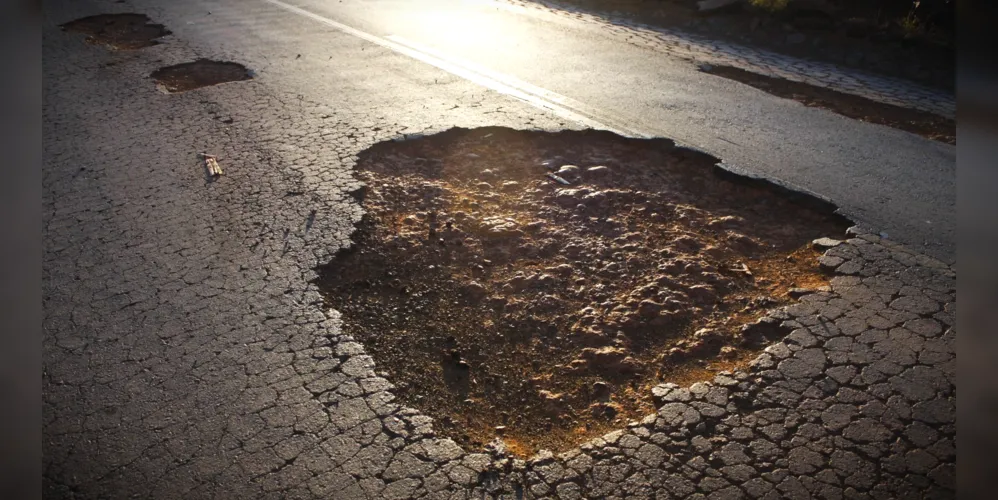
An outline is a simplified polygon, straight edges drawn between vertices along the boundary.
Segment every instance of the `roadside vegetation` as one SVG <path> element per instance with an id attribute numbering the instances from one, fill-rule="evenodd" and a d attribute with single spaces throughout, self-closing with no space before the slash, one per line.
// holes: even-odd
<path id="1" fill-rule="evenodd" d="M 669 28 L 676 28 L 708 36 L 761 47 L 799 57 L 824 61 L 915 81 L 933 87 L 948 90 L 954 89 L 955 57 L 955 0 L 549 0 L 559 3 L 577 5 L 598 13 L 621 15 L 638 19 L 643 22 Z"/>

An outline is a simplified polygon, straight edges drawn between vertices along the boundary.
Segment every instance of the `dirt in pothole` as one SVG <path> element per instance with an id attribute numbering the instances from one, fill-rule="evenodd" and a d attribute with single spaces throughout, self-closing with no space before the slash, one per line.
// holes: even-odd
<path id="1" fill-rule="evenodd" d="M 715 159 L 662 140 L 631 140 L 603 132 L 527 132 L 490 128 L 475 130 L 457 129 L 417 140 L 383 143 L 361 153 L 357 168 L 366 183 L 362 200 L 367 213 L 353 238 L 355 244 L 321 269 L 318 281 L 330 306 L 342 312 L 345 332 L 363 342 L 404 403 L 434 417 L 436 430 L 471 449 L 501 436 L 512 451 L 526 456 L 540 449 L 563 450 L 653 412 L 650 388 L 662 381 L 694 382 L 742 365 L 767 342 L 775 327 L 762 323 L 743 329 L 774 307 L 788 303 L 790 288 L 817 288 L 827 283 L 808 244 L 817 237 L 842 235 L 848 222 L 832 214 L 830 205 L 759 181 L 740 178 L 714 167 Z"/>
<path id="2" fill-rule="evenodd" d="M 704 72 L 735 80 L 782 98 L 792 99 L 807 106 L 822 108 L 850 118 L 872 123 L 884 125 L 916 134 L 931 140 L 952 144 L 956 143 L 956 121 L 932 113 L 883 103 L 862 97 L 804 83 L 770 77 L 729 66 L 712 66 L 700 68 Z"/>
<path id="3" fill-rule="evenodd" d="M 60 25 L 64 31 L 82 33 L 88 35 L 86 39 L 88 43 L 103 45 L 120 50 L 134 50 L 158 44 L 157 39 L 171 34 L 163 25 L 151 23 L 150 18 L 143 14 L 126 13 L 124 14 L 105 14 L 86 17 Z"/>
<path id="4" fill-rule="evenodd" d="M 205 59 L 200 59 L 193 62 L 179 64 L 158 69 L 149 76 L 169 92 L 173 93 L 187 91 L 203 87 L 229 82 L 248 80 L 252 78 L 246 67 L 240 64 L 232 62 L 216 61 Z"/>

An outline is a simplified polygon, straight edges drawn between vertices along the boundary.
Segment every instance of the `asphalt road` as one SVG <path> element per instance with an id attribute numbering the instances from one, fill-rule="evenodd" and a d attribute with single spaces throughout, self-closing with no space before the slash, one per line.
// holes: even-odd
<path id="1" fill-rule="evenodd" d="M 46 498 L 480 498 L 489 493 L 534 496 L 766 498 L 952 498 L 955 485 L 955 270 L 919 252 L 949 256 L 953 248 L 952 228 L 954 148 L 803 107 L 697 72 L 687 63 L 629 44 L 597 25 L 563 17 L 454 2 L 296 2 L 303 12 L 272 1 L 57 0 L 43 4 L 43 461 Z M 602 125 L 634 135 L 663 135 L 696 145 L 751 173 L 768 176 L 825 195 L 889 240 L 866 233 L 830 250 L 822 262 L 837 273 L 830 292 L 812 294 L 776 318 L 794 332 L 770 347 L 744 371 L 687 388 L 667 387 L 657 393 L 661 409 L 648 419 L 564 455 L 525 462 L 468 450 L 435 435 L 430 419 L 395 402 L 391 387 L 362 346 L 341 331 L 339 314 L 322 306 L 313 271 L 346 245 L 361 214 L 352 169 L 358 154 L 378 142 L 459 127 L 495 126 L 549 130 Z M 59 30 L 60 23 L 104 12 L 143 12 L 173 32 L 162 44 L 135 51 L 110 51 Z M 147 78 L 153 70 L 199 57 L 241 62 L 255 72 L 252 80 L 166 95 Z M 196 154 L 215 153 L 227 173 L 215 182 L 207 182 Z M 448 16 L 428 15 L 456 5 Z"/>
<path id="2" fill-rule="evenodd" d="M 322 81 L 326 72 L 337 71 L 352 55 L 338 47 L 360 45 L 364 74 L 350 73 L 357 86 L 390 75 L 396 79 L 435 82 L 424 90 L 446 98 L 445 85 L 453 76 L 404 52 L 386 53 L 385 48 L 350 34 L 347 41 L 337 27 L 321 23 L 326 19 L 404 48 L 416 47 L 420 54 L 430 53 L 449 63 L 494 72 L 564 97 L 595 122 L 582 122 L 588 126 L 616 128 L 628 134 L 671 138 L 706 150 L 737 170 L 767 177 L 820 195 L 837 203 L 846 215 L 865 226 L 948 262 L 955 259 L 955 148 L 879 125 L 868 124 L 778 98 L 741 84 L 699 72 L 693 63 L 667 55 L 667 48 L 634 43 L 596 23 L 484 1 L 396 1 L 255 0 L 247 2 L 183 2 L 165 9 L 166 21 L 179 35 L 238 52 L 249 66 L 269 74 L 294 72 L 302 94 L 320 101 L 326 97 Z M 286 11 L 286 4 L 309 13 Z M 391 66 L 404 65 L 402 73 Z"/>

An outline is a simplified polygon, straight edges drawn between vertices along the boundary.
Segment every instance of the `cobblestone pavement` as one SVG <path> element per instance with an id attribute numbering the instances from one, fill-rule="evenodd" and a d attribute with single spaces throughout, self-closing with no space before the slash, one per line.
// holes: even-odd
<path id="1" fill-rule="evenodd" d="M 728 65 L 768 76 L 806 83 L 864 97 L 881 102 L 932 112 L 948 118 L 954 118 L 956 103 L 954 95 L 906 80 L 873 74 L 818 61 L 802 59 L 762 49 L 714 39 L 680 30 L 653 26 L 620 16 L 598 16 L 579 7 L 546 0 L 478 0 L 499 5 L 527 13 L 568 17 L 574 20 L 601 25 L 609 32 L 635 45 L 702 64 Z"/>
<path id="2" fill-rule="evenodd" d="M 109 2 L 47 2 L 44 25 L 43 288 L 43 361 L 44 495 L 53 498 L 479 498 L 489 495 L 513 497 L 742 498 L 952 498 L 955 467 L 955 269 L 872 236 L 859 235 L 829 250 L 821 262 L 837 274 L 830 291 L 804 297 L 799 304 L 772 314 L 793 332 L 753 362 L 751 369 L 685 388 L 662 386 L 655 391 L 662 407 L 644 420 L 564 455 L 542 454 L 528 461 L 509 460 L 497 452 L 475 452 L 434 436 L 432 420 L 394 402 L 391 388 L 362 346 L 339 332 L 337 313 L 325 309 L 313 284 L 313 268 L 345 245 L 360 214 L 351 169 L 357 153 L 379 141 L 438 130 L 440 125 L 570 128 L 522 104 L 454 79 L 432 93 L 423 90 L 429 69 L 408 78 L 352 80 L 373 59 L 402 75 L 410 63 L 286 16 L 261 17 L 260 23 L 285 23 L 300 36 L 322 36 L 342 54 L 367 50 L 367 59 L 345 57 L 323 75 L 325 101 L 306 99 L 294 72 L 173 95 L 159 93 L 145 76 L 158 67 L 201 57 L 242 60 L 236 48 L 189 46 L 179 34 L 140 52 L 112 53 L 59 32 L 56 24 L 87 15 L 132 8 Z M 227 175 L 207 183 L 195 153 L 216 153 Z M 141 10 L 157 21 L 188 7 L 178 2 Z"/>

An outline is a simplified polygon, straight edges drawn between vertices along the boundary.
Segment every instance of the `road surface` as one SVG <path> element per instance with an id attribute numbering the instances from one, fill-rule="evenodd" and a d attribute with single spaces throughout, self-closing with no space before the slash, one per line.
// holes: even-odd
<path id="1" fill-rule="evenodd" d="M 43 361 L 44 493 L 51 498 L 372 498 L 518 496 L 773 498 L 952 498 L 955 472 L 955 327 L 954 147 L 802 106 L 708 74 L 645 38 L 628 41 L 627 31 L 541 9 L 509 8 L 492 3 L 304 0 L 147 1 L 61 0 L 43 4 L 43 238 Z M 745 371 L 688 388 L 662 387 L 659 411 L 646 420 L 561 456 L 510 461 L 436 437 L 429 419 L 392 401 L 391 386 L 362 347 L 340 332 L 339 313 L 325 308 L 313 283 L 314 269 L 346 245 L 361 214 L 351 169 L 358 153 L 378 142 L 459 127 L 493 126 L 545 129 L 600 127 L 635 136 L 665 136 L 702 148 L 735 168 L 814 192 L 833 201 L 863 226 L 850 241 L 829 251 L 823 262 L 837 272 L 831 291 L 813 295 L 778 316 L 794 332 L 768 349 Z M 142 12 L 173 32 L 162 44 L 136 51 L 111 52 L 58 29 L 65 21 L 104 12 Z M 159 67 L 200 58 L 238 61 L 254 71 L 254 79 L 172 95 L 158 91 L 147 76 Z M 226 175 L 206 183 L 198 152 L 217 154 Z"/>
<path id="2" fill-rule="evenodd" d="M 480 1 L 441 1 L 415 2 L 382 0 L 367 2 L 257 0 L 249 3 L 203 2 L 171 6 L 164 15 L 176 17 L 180 24 L 170 26 L 179 36 L 212 47 L 230 47 L 248 65 L 283 86 L 293 72 L 297 92 L 322 103 L 322 76 L 354 57 L 349 49 L 362 40 L 361 60 L 384 56 L 406 67 L 405 73 L 379 71 L 374 63 L 358 80 L 372 78 L 371 73 L 392 74 L 398 78 L 424 82 L 451 79 L 455 75 L 432 65 L 438 61 L 453 69 L 515 82 L 514 89 L 540 87 L 535 94 L 550 101 L 568 100 L 568 108 L 592 119 L 582 125 L 614 129 L 630 135 L 671 138 L 704 149 L 736 169 L 813 192 L 837 203 L 848 216 L 874 230 L 946 261 L 955 260 L 955 148 L 886 127 L 864 123 L 774 97 L 739 83 L 699 72 L 695 63 L 670 55 L 671 46 L 644 40 L 640 43 L 606 29 L 605 25 L 499 3 Z M 446 92 L 437 84 L 425 90 L 441 97 Z"/>

